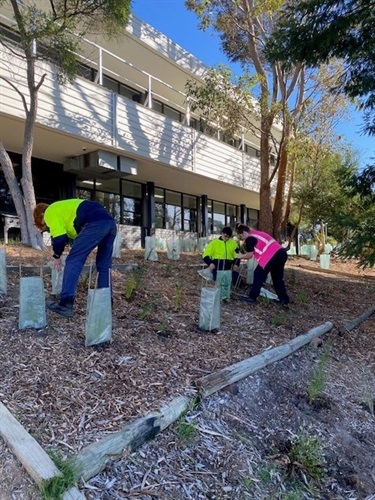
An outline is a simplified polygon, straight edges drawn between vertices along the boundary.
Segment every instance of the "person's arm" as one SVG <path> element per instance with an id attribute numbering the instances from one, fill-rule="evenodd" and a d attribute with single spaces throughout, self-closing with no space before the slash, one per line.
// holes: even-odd
<path id="1" fill-rule="evenodd" d="M 216 267 L 213 263 L 211 257 L 212 242 L 210 242 L 206 247 L 202 255 L 203 259 L 205 263 L 212 272 Z"/>
<path id="2" fill-rule="evenodd" d="M 250 236 L 245 240 L 244 244 L 246 252 L 242 254 L 243 253 L 238 253 L 236 254 L 236 258 L 248 260 L 252 258 L 257 241 L 255 237 L 251 236 Z"/>
<path id="3" fill-rule="evenodd" d="M 236 254 L 236 258 L 240 260 L 241 259 L 249 260 L 250 259 L 253 257 L 253 253 L 255 252 L 251 251 L 253 252 L 247 252 L 243 254 L 242 253 Z"/>

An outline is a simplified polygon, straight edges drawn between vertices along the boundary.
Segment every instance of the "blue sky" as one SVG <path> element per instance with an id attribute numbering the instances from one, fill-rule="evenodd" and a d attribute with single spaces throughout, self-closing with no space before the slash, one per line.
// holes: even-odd
<path id="1" fill-rule="evenodd" d="M 204 32 L 198 29 L 198 21 L 195 15 L 187 10 L 184 4 L 184 0 L 132 0 L 132 9 L 134 14 L 160 31 L 198 58 L 208 66 L 213 66 L 223 62 L 228 64 L 224 55 L 220 50 L 220 42 L 218 36 L 212 32 Z M 375 157 L 375 138 L 363 135 L 360 131 L 363 125 L 362 116 L 359 112 L 352 110 L 349 120 L 341 123 L 337 128 L 337 132 L 358 152 L 361 168 L 371 161 L 371 157 Z"/>

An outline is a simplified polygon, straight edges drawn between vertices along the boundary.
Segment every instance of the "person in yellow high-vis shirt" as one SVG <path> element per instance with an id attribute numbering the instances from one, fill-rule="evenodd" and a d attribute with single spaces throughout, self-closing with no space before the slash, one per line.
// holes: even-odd
<path id="1" fill-rule="evenodd" d="M 49 205 L 44 203 L 37 204 L 33 212 L 35 226 L 41 231 L 50 231 L 54 261 L 53 267 L 57 270 L 61 269 L 61 257 L 69 240 L 73 239 L 73 244 L 66 259 L 60 300 L 48 302 L 47 307 L 52 311 L 66 317 L 73 317 L 73 305 L 80 274 L 89 254 L 97 247 L 96 264 L 98 275 L 98 289 L 110 286 L 110 272 L 112 261 L 113 244 L 116 236 L 116 222 L 108 211 L 99 203 L 81 199 L 69 199 L 55 202 Z"/>
<path id="2" fill-rule="evenodd" d="M 217 271 L 226 270 L 232 270 L 232 284 L 236 285 L 238 280 L 240 259 L 236 259 L 236 253 L 238 250 L 238 243 L 232 239 L 233 230 L 229 227 L 224 227 L 220 237 L 210 241 L 205 248 L 202 254 L 202 258 L 208 267 L 202 272 L 198 272 L 204 277 L 208 276 L 206 271 L 211 271 L 213 280 L 216 281 Z"/>

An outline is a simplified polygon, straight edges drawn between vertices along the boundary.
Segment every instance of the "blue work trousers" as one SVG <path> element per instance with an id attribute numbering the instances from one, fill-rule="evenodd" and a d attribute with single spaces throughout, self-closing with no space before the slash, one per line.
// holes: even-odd
<path id="1" fill-rule="evenodd" d="M 89 254 L 97 247 L 96 262 L 96 267 L 98 274 L 98 288 L 108 287 L 110 283 L 110 271 L 112 264 L 112 259 L 113 245 L 116 235 L 116 222 L 112 219 L 104 219 L 86 223 L 75 239 L 66 260 L 60 299 L 60 304 L 72 303 L 75 297 L 79 278 L 83 267 Z"/>

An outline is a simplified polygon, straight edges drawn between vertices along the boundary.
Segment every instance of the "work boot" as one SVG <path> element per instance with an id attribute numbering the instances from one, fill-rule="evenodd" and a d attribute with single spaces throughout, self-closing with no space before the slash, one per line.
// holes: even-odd
<path id="1" fill-rule="evenodd" d="M 51 302 L 47 302 L 47 308 L 52 311 L 65 317 L 72 317 L 73 315 L 73 304 L 70 303 L 63 305 L 56 301 L 49 301 Z"/>
<path id="2" fill-rule="evenodd" d="M 254 299 L 248 296 L 241 296 L 240 299 L 242 301 L 252 305 L 256 305 L 257 303 L 258 302 Z"/>

